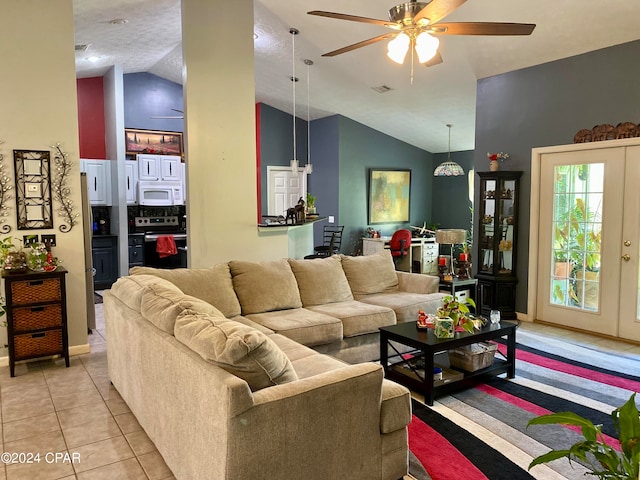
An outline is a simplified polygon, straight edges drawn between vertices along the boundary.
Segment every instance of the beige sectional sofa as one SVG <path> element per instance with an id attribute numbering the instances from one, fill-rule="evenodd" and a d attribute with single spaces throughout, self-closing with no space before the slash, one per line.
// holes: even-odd
<path id="1" fill-rule="evenodd" d="M 397 479 L 407 473 L 407 426 L 411 417 L 409 390 L 384 379 L 380 364 L 369 362 L 350 364 L 336 357 L 359 361 L 376 359 L 379 352 L 377 328 L 400 321 L 415 320 L 418 309 L 434 311 L 441 303 L 437 277 L 395 272 L 389 252 L 367 257 L 334 256 L 325 259 L 258 262 L 232 261 L 206 269 L 159 270 L 137 267 L 116 282 L 104 297 L 110 379 L 178 479 Z"/>

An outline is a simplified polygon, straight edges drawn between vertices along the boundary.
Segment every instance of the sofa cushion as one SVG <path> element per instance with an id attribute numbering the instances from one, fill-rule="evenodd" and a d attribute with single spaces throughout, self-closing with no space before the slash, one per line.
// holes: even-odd
<path id="1" fill-rule="evenodd" d="M 284 310 L 249 315 L 248 318 L 272 330 L 304 345 L 310 346 L 327 343 L 342 339 L 343 331 L 342 322 L 337 318 L 326 315 L 303 308 Z"/>
<path id="2" fill-rule="evenodd" d="M 342 266 L 340 256 L 336 255 L 331 257 L 309 260 L 298 260 L 290 259 L 289 262 L 296 279 L 303 306 L 323 305 L 330 303 L 353 300 L 353 296 Z"/>
<path id="3" fill-rule="evenodd" d="M 351 300 L 344 302 L 313 306 L 307 308 L 310 310 L 339 318 L 342 322 L 343 326 L 343 337 L 349 337 L 368 333 L 377 332 L 380 327 L 392 325 L 396 323 L 396 316 L 394 312 L 391 308 Z"/>
<path id="4" fill-rule="evenodd" d="M 208 302 L 220 310 L 228 319 L 241 314 L 240 304 L 234 290 L 228 264 L 222 263 L 211 268 L 201 269 L 180 268 L 176 269 L 162 269 L 147 267 L 132 267 L 129 275 L 154 275 L 169 281 L 185 293 Z"/>
<path id="5" fill-rule="evenodd" d="M 297 376 L 289 359 L 268 336 L 246 325 L 224 318 L 201 314 L 184 313 L 176 321 L 174 333 L 177 339 L 199 354 L 204 359 L 245 380 L 252 391 L 297 380 Z"/>
<path id="6" fill-rule="evenodd" d="M 342 255 L 342 265 L 354 297 L 361 295 L 394 291 L 398 290 L 398 281 L 392 257 L 389 250 L 384 250 L 373 255 L 359 256 L 350 256 Z"/>
<path id="7" fill-rule="evenodd" d="M 230 261 L 229 265 L 232 275 L 234 288 L 241 305 L 242 315 L 246 315 L 285 309 L 300 308 L 302 304 L 299 293 L 297 283 L 287 259 L 259 262 L 237 261 Z"/>
<path id="8" fill-rule="evenodd" d="M 358 301 L 362 302 L 391 308 L 395 313 L 398 323 L 417 320 L 418 311 L 422 310 L 427 313 L 435 314 L 438 307 L 442 306 L 442 298 L 447 294 L 441 293 L 433 293 L 425 294 L 402 292 L 390 292 L 390 293 L 366 295 L 358 296 Z"/>
<path id="9" fill-rule="evenodd" d="M 224 318 L 222 313 L 212 305 L 202 300 L 183 293 L 179 288 L 169 281 L 153 275 L 135 275 L 137 276 L 121 277 L 112 287 L 113 294 L 124 300 L 128 299 L 128 306 L 139 311 L 144 318 L 165 332 L 173 335 L 175 322 L 178 315 L 185 311 L 193 313 L 204 313 Z"/>

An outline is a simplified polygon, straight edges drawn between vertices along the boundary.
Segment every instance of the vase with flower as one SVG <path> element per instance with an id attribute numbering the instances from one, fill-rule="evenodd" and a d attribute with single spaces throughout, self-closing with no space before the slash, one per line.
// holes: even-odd
<path id="1" fill-rule="evenodd" d="M 490 161 L 489 164 L 490 171 L 499 171 L 499 164 L 505 160 L 509 158 L 509 154 L 502 152 L 497 153 L 486 153 Z"/>

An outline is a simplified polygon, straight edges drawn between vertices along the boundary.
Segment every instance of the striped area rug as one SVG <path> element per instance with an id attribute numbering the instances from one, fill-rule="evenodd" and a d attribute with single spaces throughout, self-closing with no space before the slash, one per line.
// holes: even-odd
<path id="1" fill-rule="evenodd" d="M 520 479 L 582 479 L 588 470 L 580 464 L 563 459 L 527 470 L 532 459 L 552 449 L 566 448 L 580 439 L 579 433 L 567 427 L 548 425 L 525 428 L 530 419 L 542 414 L 564 411 L 572 411 L 590 419 L 594 424 L 602 424 L 611 445 L 618 445 L 610 413 L 628 400 L 632 392 L 640 392 L 640 356 L 631 354 L 611 354 L 589 347 L 519 329 L 517 336 L 516 378 L 508 380 L 502 376 L 490 380 L 485 384 L 437 399 L 432 408 L 413 400 L 413 420 L 409 426 L 409 446 L 412 453 L 410 472 L 417 479 L 447 480 Z M 506 353 L 504 346 L 499 349 Z"/>

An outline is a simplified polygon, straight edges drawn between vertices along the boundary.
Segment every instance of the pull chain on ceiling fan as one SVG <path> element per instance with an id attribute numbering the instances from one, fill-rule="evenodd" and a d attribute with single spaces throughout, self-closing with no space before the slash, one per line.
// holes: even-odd
<path id="1" fill-rule="evenodd" d="M 397 5 L 389 10 L 389 20 L 384 20 L 324 11 L 311 11 L 307 14 L 364 23 L 376 24 L 396 31 L 387 33 L 323 54 L 323 56 L 332 57 L 385 40 L 390 39 L 387 56 L 397 63 L 402 64 L 410 48 L 416 51 L 419 63 L 429 66 L 437 65 L 443 61 L 439 51 L 439 39 L 433 35 L 528 35 L 532 33 L 536 25 L 532 24 L 493 22 L 469 22 L 439 23 L 442 19 L 464 4 L 467 0 L 432 0 L 423 2 L 413 1 Z"/>

